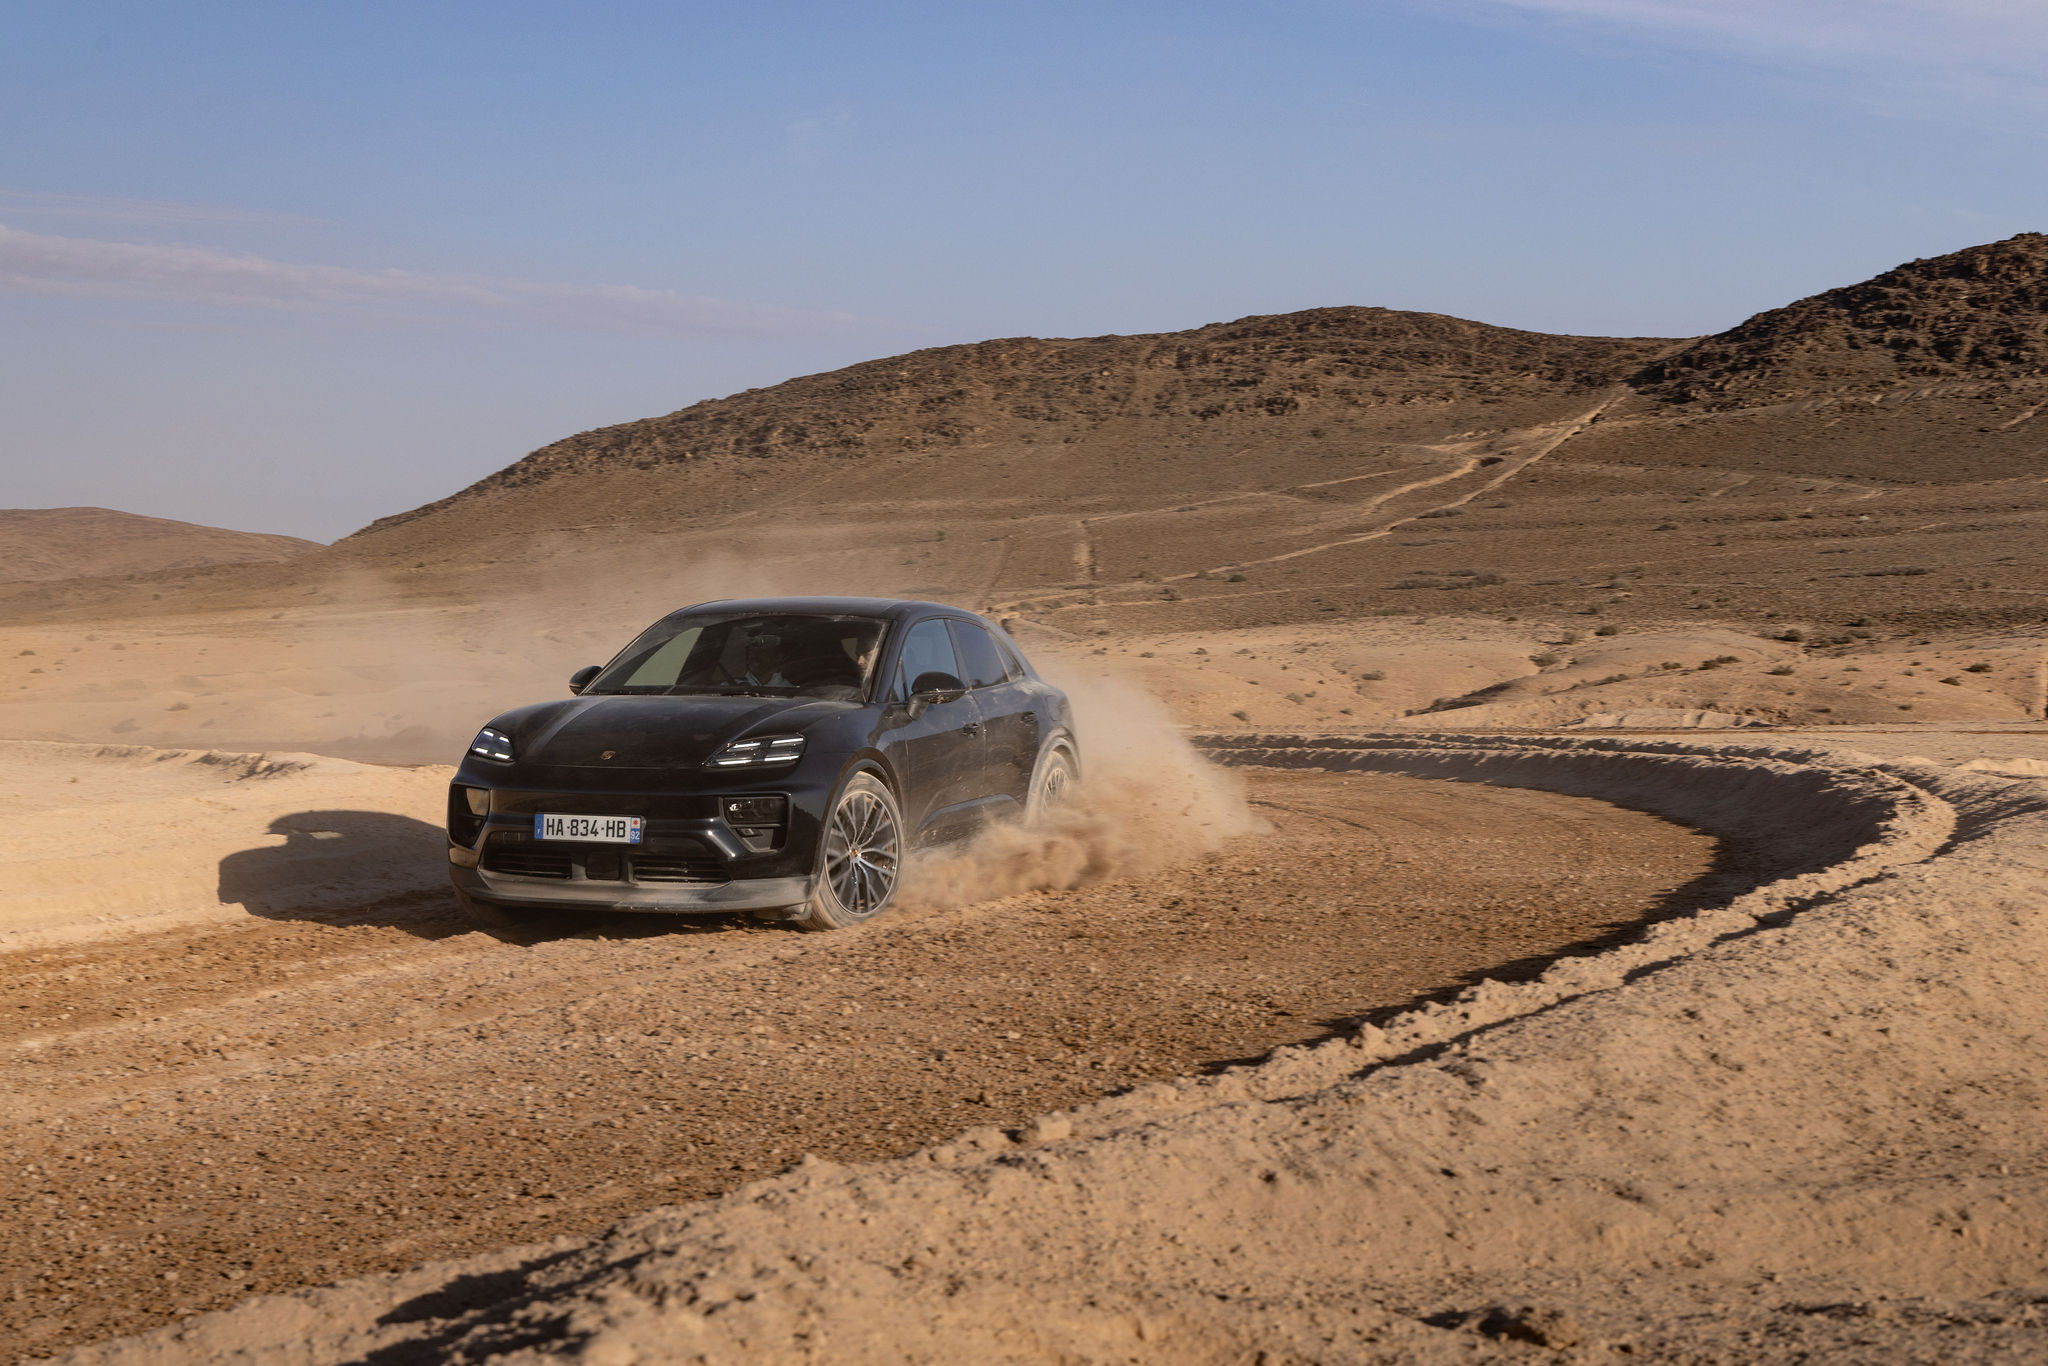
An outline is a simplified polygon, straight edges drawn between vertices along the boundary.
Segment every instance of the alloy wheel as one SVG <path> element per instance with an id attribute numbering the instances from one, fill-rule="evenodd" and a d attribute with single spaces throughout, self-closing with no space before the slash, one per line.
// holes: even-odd
<path id="1" fill-rule="evenodd" d="M 827 836 L 826 872 L 836 897 L 848 913 L 863 917 L 874 913 L 888 900 L 897 880 L 900 863 L 900 838 L 895 820 L 886 803 L 875 793 L 857 790 L 846 794 L 835 809 Z"/>

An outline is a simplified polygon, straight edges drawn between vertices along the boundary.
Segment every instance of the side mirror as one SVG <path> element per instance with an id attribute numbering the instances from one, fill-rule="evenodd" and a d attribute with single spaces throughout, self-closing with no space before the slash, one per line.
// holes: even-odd
<path id="1" fill-rule="evenodd" d="M 572 674 L 569 680 L 569 689 L 572 694 L 580 695 L 583 690 L 602 670 L 601 665 L 589 665 L 579 669 Z"/>
<path id="2" fill-rule="evenodd" d="M 931 705 L 945 703 L 957 700 L 965 695 L 966 687 L 957 677 L 940 671 L 928 671 L 917 676 L 912 685 L 909 712 L 914 719 Z"/>

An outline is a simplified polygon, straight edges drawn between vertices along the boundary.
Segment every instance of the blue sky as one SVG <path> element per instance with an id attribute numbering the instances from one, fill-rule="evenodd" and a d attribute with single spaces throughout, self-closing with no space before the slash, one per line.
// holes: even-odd
<path id="1" fill-rule="evenodd" d="M 456 489 L 558 436 L 877 355 L 992 336 L 1155 331 L 1325 304 L 1382 304 L 1549 331 L 1688 336 L 1916 257 L 2048 226 L 2048 5 L 2020 0 L 1299 0 L 1284 3 L 902 4 L 0 3 L 0 507 L 86 504 L 326 539 Z"/>

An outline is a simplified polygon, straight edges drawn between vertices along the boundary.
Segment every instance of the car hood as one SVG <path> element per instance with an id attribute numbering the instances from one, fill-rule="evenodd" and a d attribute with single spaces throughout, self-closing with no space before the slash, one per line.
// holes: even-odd
<path id="1" fill-rule="evenodd" d="M 620 770 L 700 765 L 725 744 L 758 729 L 799 732 L 823 713 L 841 711 L 848 705 L 803 698 L 684 696 L 594 696 L 543 705 L 504 717 L 519 763 Z"/>

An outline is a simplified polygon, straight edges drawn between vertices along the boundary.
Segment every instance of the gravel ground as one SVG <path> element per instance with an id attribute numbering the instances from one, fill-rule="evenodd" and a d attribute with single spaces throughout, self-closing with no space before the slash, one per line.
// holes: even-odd
<path id="1" fill-rule="evenodd" d="M 597 1229 L 648 1206 L 709 1196 L 813 1154 L 841 1162 L 897 1155 L 954 1135 L 991 1131 L 1137 1085 L 1252 1059 L 1488 977 L 1527 978 L 1556 955 L 1611 945 L 1648 916 L 1691 910 L 1721 856 L 1710 838 L 1663 819 L 1584 798 L 1372 774 L 1252 771 L 1251 799 L 1273 829 L 1152 877 L 950 908 L 908 909 L 855 932 L 813 937 L 749 923 L 618 920 L 505 939 L 467 931 L 440 896 L 396 896 L 337 915 L 140 936 L 0 957 L 9 1093 L 1 1125 L 0 1342 L 16 1357 L 136 1331 L 255 1293 Z"/>

